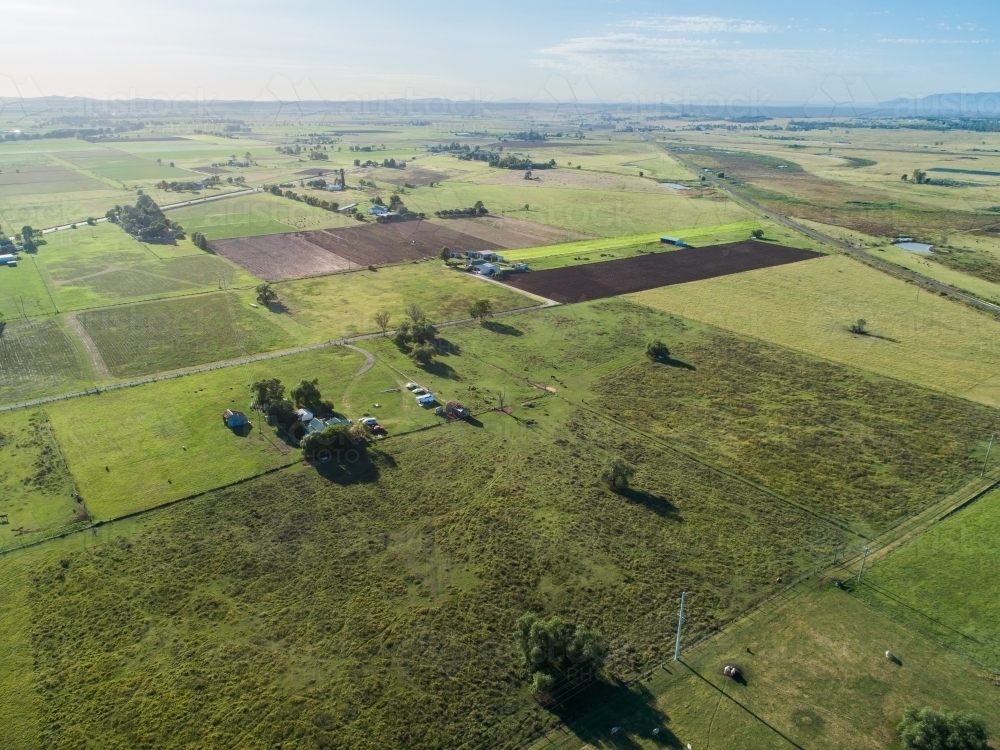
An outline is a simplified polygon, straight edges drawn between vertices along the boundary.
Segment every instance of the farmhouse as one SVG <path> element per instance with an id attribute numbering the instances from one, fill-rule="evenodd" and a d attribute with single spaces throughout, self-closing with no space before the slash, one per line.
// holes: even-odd
<path id="1" fill-rule="evenodd" d="M 244 413 L 227 409 L 222 416 L 224 424 L 230 429 L 234 429 L 248 425 L 250 421 Z"/>
<path id="2" fill-rule="evenodd" d="M 344 186 L 339 184 L 331 183 L 327 183 L 325 189 L 332 192 L 338 192 L 344 190 Z"/>
<path id="3" fill-rule="evenodd" d="M 500 266 L 492 263 L 483 262 L 475 267 L 476 272 L 484 276 L 491 276 L 495 275 L 501 271 Z"/>
<path id="4" fill-rule="evenodd" d="M 367 211 L 368 215 L 378 216 L 382 216 L 386 215 L 390 213 L 388 209 L 383 206 L 373 205 Z"/>
<path id="5" fill-rule="evenodd" d="M 503 259 L 494 252 L 486 250 L 482 251 L 476 250 L 469 250 L 465 252 L 466 257 L 472 260 L 480 260 L 490 262 L 494 262 L 498 260 L 502 260 Z"/>
<path id="6" fill-rule="evenodd" d="M 304 423 L 309 423 L 313 420 L 314 416 L 312 412 L 304 408 L 299 408 L 296 413 L 298 420 Z"/>

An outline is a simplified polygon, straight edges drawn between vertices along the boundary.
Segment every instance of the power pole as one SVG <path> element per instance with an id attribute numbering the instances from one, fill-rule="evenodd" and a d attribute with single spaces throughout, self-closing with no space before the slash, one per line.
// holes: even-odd
<path id="1" fill-rule="evenodd" d="M 864 553 L 861 568 L 858 575 L 857 582 L 860 583 L 864 570 L 867 557 L 870 551 L 866 545 L 864 548 Z"/>
<path id="2" fill-rule="evenodd" d="M 982 477 L 985 473 L 986 468 L 988 460 L 995 436 L 994 432 L 991 436 L 986 457 L 984 461 L 984 465 L 981 474 Z"/>
<path id="3" fill-rule="evenodd" d="M 686 592 L 682 592 L 678 622 L 676 641 L 675 646 L 674 658 L 675 662 L 680 660 L 681 644 L 682 627 L 685 620 L 684 613 L 684 607 L 686 595 Z"/>

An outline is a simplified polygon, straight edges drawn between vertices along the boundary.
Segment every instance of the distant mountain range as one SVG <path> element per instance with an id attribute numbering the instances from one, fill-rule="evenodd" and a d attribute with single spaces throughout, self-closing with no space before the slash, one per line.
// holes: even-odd
<path id="1" fill-rule="evenodd" d="M 82 125 L 86 122 L 103 118 L 134 118 L 139 120 L 202 117 L 209 119 L 246 119 L 261 123 L 288 119 L 351 115 L 414 119 L 447 117 L 474 118 L 495 115 L 527 115 L 537 120 L 563 121 L 597 117 L 612 121 L 640 113 L 647 115 L 681 115 L 718 118 L 757 123 L 771 118 L 822 119 L 852 117 L 877 118 L 977 118 L 1000 119 L 1000 92 L 958 93 L 936 94 L 918 98 L 904 97 L 880 102 L 865 88 L 825 85 L 807 102 L 774 102 L 766 100 L 755 108 L 738 101 L 734 104 L 677 104 L 664 101 L 628 105 L 571 99 L 566 101 L 545 97 L 531 101 L 453 101 L 445 99 L 376 99 L 345 101 L 212 100 L 198 101 L 185 100 L 171 101 L 149 99 L 99 100 L 78 97 L 0 98 L 0 119 L 11 122 L 23 117 L 29 119 L 46 118 L 50 124 Z"/>

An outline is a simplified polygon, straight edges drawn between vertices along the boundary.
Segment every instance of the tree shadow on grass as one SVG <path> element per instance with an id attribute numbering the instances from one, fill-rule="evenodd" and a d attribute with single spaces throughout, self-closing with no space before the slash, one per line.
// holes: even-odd
<path id="1" fill-rule="evenodd" d="M 655 746 L 667 748 L 683 748 L 680 740 L 667 726 L 670 717 L 658 708 L 655 697 L 641 682 L 628 686 L 616 682 L 600 680 L 593 683 L 583 691 L 574 695 L 572 699 L 550 708 L 554 714 L 560 717 L 567 728 L 589 746 L 619 748 L 623 750 L 637 749 L 642 746 L 634 737 L 652 741 Z M 619 731 L 612 734 L 614 727 L 619 727 Z M 657 734 L 653 734 L 654 729 L 660 730 Z"/>
<path id="2" fill-rule="evenodd" d="M 630 488 L 617 493 L 622 497 L 632 503 L 646 508 L 659 516 L 678 520 L 682 520 L 678 510 L 674 504 L 667 498 L 641 490 Z"/>
<path id="3" fill-rule="evenodd" d="M 6 322 L 4 321 L 0 321 L 0 338 L 2 338 L 4 331 L 6 327 Z"/>
<path id="4" fill-rule="evenodd" d="M 428 364 L 420 366 L 423 371 L 429 374 L 443 379 L 452 380 L 461 380 L 453 367 L 446 363 L 441 361 L 434 361 Z"/>
<path id="5" fill-rule="evenodd" d="M 289 308 L 284 303 L 279 300 L 273 302 L 267 306 L 269 311 L 278 314 L 289 314 Z"/>
<path id="6" fill-rule="evenodd" d="M 330 482 L 342 486 L 378 482 L 380 475 L 380 465 L 389 465 L 385 460 L 386 454 L 361 447 L 329 451 L 312 462 L 318 475 Z"/>
<path id="7" fill-rule="evenodd" d="M 523 331 L 512 326 L 493 320 L 487 320 L 482 322 L 482 327 L 492 332 L 499 334 L 519 337 L 523 335 Z"/>
<path id="8" fill-rule="evenodd" d="M 655 361 L 666 366 L 693 371 L 695 371 L 696 367 L 688 363 L 670 357 Z"/>

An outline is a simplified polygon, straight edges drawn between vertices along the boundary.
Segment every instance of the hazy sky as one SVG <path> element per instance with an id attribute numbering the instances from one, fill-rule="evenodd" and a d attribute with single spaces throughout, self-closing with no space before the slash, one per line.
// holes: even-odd
<path id="1" fill-rule="evenodd" d="M 553 98 L 597 99 L 606 102 L 633 100 L 745 101 L 878 100 L 940 92 L 1000 90 L 1000 2 L 841 1 L 833 2 L 602 2 L 537 0 L 482 4 L 465 2 L 381 3 L 232 0 L 174 0 L 168 3 L 61 0 L 0 0 L 3 40 L 0 44 L 0 96 L 79 95 L 114 98 L 343 99 L 437 96 L 486 100 Z"/>

